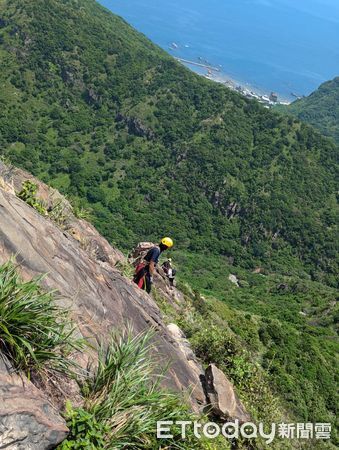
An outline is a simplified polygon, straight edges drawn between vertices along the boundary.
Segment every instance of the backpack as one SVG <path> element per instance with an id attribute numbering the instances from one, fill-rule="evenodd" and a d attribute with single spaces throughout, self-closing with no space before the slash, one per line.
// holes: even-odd
<path id="1" fill-rule="evenodd" d="M 131 264 L 135 267 L 139 265 L 144 259 L 148 252 L 150 250 L 156 246 L 156 245 L 150 242 L 140 242 L 130 254 L 128 259 Z"/>

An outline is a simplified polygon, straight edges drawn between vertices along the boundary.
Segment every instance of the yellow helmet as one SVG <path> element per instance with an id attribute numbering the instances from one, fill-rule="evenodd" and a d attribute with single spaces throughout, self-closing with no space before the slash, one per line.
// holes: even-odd
<path id="1" fill-rule="evenodd" d="M 173 241 L 172 239 L 168 237 L 164 237 L 161 241 L 162 244 L 169 248 L 173 247 Z"/>

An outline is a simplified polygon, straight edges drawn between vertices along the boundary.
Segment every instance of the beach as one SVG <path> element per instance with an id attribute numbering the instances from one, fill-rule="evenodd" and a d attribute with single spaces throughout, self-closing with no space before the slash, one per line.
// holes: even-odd
<path id="1" fill-rule="evenodd" d="M 222 67 L 214 67 L 210 65 L 184 59 L 180 58 L 175 58 L 182 64 L 196 73 L 212 81 L 220 83 L 232 90 L 236 91 L 248 98 L 256 100 L 266 105 L 271 106 L 280 104 L 287 105 L 291 103 L 291 99 L 283 96 L 279 96 L 276 92 L 266 92 L 262 89 L 251 85 L 248 83 L 235 79 L 223 72 Z"/>

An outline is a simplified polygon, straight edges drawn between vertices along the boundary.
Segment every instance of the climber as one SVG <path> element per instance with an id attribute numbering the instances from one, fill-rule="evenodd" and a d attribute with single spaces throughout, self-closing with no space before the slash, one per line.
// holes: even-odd
<path id="1" fill-rule="evenodd" d="M 151 287 L 153 283 L 153 278 L 156 266 L 158 262 L 160 254 L 164 251 L 172 247 L 173 243 L 172 239 L 168 237 L 164 237 L 159 244 L 151 248 L 141 262 L 137 266 L 135 271 L 135 275 L 133 280 L 140 288 L 146 290 L 149 294 L 151 291 Z"/>
<path id="2" fill-rule="evenodd" d="M 173 268 L 172 262 L 171 258 L 168 258 L 161 266 L 164 272 L 169 280 L 170 286 L 173 287 L 174 285 L 174 278 L 176 274 L 176 269 Z"/>

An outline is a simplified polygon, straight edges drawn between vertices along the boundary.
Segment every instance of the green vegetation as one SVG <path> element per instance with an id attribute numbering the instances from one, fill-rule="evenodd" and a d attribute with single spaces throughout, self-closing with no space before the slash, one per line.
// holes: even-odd
<path id="1" fill-rule="evenodd" d="M 332 387 L 338 385 L 338 345 L 337 341 L 338 317 L 337 290 L 306 279 L 301 279 L 292 274 L 285 276 L 274 274 L 252 273 L 229 265 L 226 259 L 218 257 L 210 258 L 206 267 L 203 260 L 193 255 L 175 252 L 175 259 L 182 269 L 178 275 L 206 297 L 204 309 L 210 312 L 209 322 L 196 326 L 191 340 L 198 354 L 208 362 L 215 360 L 242 391 L 241 381 L 234 372 L 240 363 L 244 371 L 255 377 L 258 370 L 255 366 L 259 364 L 259 372 L 286 411 L 300 420 L 322 421 L 335 423 L 339 398 Z M 252 398 L 251 402 L 256 412 L 252 413 L 257 417 L 264 417 L 265 410 L 270 411 L 268 405 L 263 406 L 266 398 L 273 405 L 268 394 L 258 401 Z M 236 274 L 240 288 L 235 286 L 228 278 L 230 274 Z M 196 297 L 191 303 L 201 312 L 201 306 Z M 190 327 L 185 320 L 182 326 L 191 337 Z M 246 400 L 248 393 L 245 389 L 242 395 Z"/>
<path id="2" fill-rule="evenodd" d="M 199 253 L 210 252 L 228 257 L 237 266 L 252 268 L 258 265 L 283 273 L 291 270 L 311 275 L 313 279 L 333 284 L 337 273 L 335 227 L 336 190 L 335 177 L 336 147 L 309 127 L 292 118 L 278 115 L 222 86 L 199 77 L 183 67 L 118 18 L 91 0 L 28 0 L 24 3 L 16 0 L 0 2 L 1 29 L 0 150 L 17 165 L 24 167 L 56 188 L 76 199 L 80 207 L 92 208 L 95 226 L 109 239 L 121 248 L 128 249 L 140 239 L 158 239 L 161 234 L 170 234 L 181 249 Z"/>
<path id="3" fill-rule="evenodd" d="M 70 220 L 73 216 L 79 219 L 89 220 L 92 218 L 90 210 L 78 205 L 75 198 L 72 205 L 65 197 L 62 196 L 56 200 L 53 199 L 54 189 L 50 193 L 51 206 L 47 207 L 43 200 L 38 197 L 38 185 L 31 180 L 27 180 L 22 183 L 22 190 L 16 194 L 20 199 L 24 201 L 30 206 L 37 210 L 41 215 L 46 216 L 51 220 L 59 227 L 66 230 Z"/>
<path id="4" fill-rule="evenodd" d="M 44 215 L 48 214 L 47 213 L 45 206 L 44 206 L 42 201 L 37 198 L 37 185 L 30 181 L 31 180 L 26 180 L 23 184 L 22 189 L 17 195 L 17 196 L 39 212 L 40 214 Z"/>
<path id="5" fill-rule="evenodd" d="M 59 308 L 55 303 L 52 294 L 43 292 L 39 286 L 40 278 L 26 282 L 22 281 L 12 261 L 0 266 L 0 349 L 9 359 L 14 366 L 30 374 L 31 370 L 52 370 L 68 372 L 70 361 L 66 358 L 70 352 L 80 348 L 80 342 L 72 338 L 73 329 L 67 317 L 67 312 Z"/>
<path id="6" fill-rule="evenodd" d="M 260 315 L 247 312 L 236 306 L 228 306 L 225 302 L 212 297 L 211 290 L 206 298 L 191 290 L 188 284 L 180 282 L 179 286 L 185 294 L 185 302 L 181 305 L 180 310 L 172 308 L 156 295 L 156 301 L 166 316 L 166 321 L 178 323 L 190 341 L 196 354 L 206 365 L 213 362 L 224 372 L 233 383 L 241 399 L 255 421 L 267 423 L 320 422 L 328 422 L 332 424 L 332 443 L 315 441 L 305 443 L 305 448 L 319 449 L 336 448 L 338 437 L 335 427 L 338 397 L 331 386 L 336 386 L 338 382 L 338 365 L 337 360 L 338 346 L 335 340 L 336 336 L 332 329 L 308 326 L 300 320 L 300 326 L 291 325 L 285 317 L 281 319 L 269 318 L 267 314 Z M 299 441 L 286 442 L 277 440 L 272 445 L 273 449 L 304 448 Z M 242 442 L 240 448 L 262 449 L 265 445 L 259 439 L 254 442 Z M 229 286 L 229 298 L 236 302 L 231 293 L 233 289 Z M 258 311 L 262 305 L 258 304 Z M 240 291 L 245 288 L 236 288 Z"/>
<path id="7" fill-rule="evenodd" d="M 307 97 L 296 101 L 287 107 L 279 107 L 279 110 L 292 114 L 301 120 L 310 124 L 321 131 L 321 133 L 334 139 L 339 145 L 339 77 L 333 78 L 333 80 L 323 83 L 317 90 Z"/>
<path id="8" fill-rule="evenodd" d="M 329 336 L 333 336 L 338 330 L 338 315 L 337 290 L 320 283 L 312 281 L 306 276 L 302 278 L 292 270 L 286 275 L 270 273 L 258 267 L 258 273 L 245 270 L 231 265 L 226 257 L 211 256 L 207 259 L 202 256 L 180 251 L 173 251 L 174 262 L 181 268 L 178 274 L 183 281 L 189 282 L 192 287 L 208 297 L 213 297 L 226 303 L 230 306 L 238 310 L 264 317 L 270 317 L 307 330 L 307 326 L 324 330 Z M 228 278 L 232 274 L 237 277 L 239 287 L 235 286 Z"/>
<path id="9" fill-rule="evenodd" d="M 181 441 L 180 429 L 173 429 L 174 439 L 156 439 L 156 424 L 158 420 L 192 420 L 196 419 L 177 395 L 162 390 L 159 384 L 161 380 L 161 375 L 154 377 L 157 362 L 150 356 L 152 331 L 133 337 L 130 331 L 122 335 L 113 335 L 108 346 L 99 350 L 98 357 L 98 364 L 94 370 L 81 384 L 83 394 L 85 398 L 85 404 L 83 408 L 73 408 L 68 404 L 66 415 L 70 429 L 70 436 L 59 446 L 59 450 L 74 449 L 152 449 L 156 450 L 160 448 L 173 449 L 209 449 L 216 448 L 203 441 L 198 441 L 194 436 L 192 430 L 185 441 Z M 225 440 L 220 440 L 218 444 L 219 449 L 230 448 Z"/>
<path id="10" fill-rule="evenodd" d="M 109 432 L 109 428 L 102 422 L 98 422 L 93 415 L 81 407 L 73 409 L 70 401 L 66 402 L 66 411 L 65 416 L 70 432 L 67 438 L 59 446 L 59 450 L 78 449 L 80 450 L 84 448 L 90 450 L 101 449 L 105 449 L 105 437 Z"/>
<path id="11" fill-rule="evenodd" d="M 60 450 L 73 449 L 158 449 L 159 445 L 169 449 L 229 449 L 228 443 L 223 439 L 212 444 L 203 440 L 198 442 L 191 431 L 185 442 L 180 442 L 179 428 L 173 430 L 175 437 L 171 440 L 156 440 L 156 420 L 193 420 L 197 419 L 178 395 L 162 389 L 160 383 L 164 374 L 155 375 L 157 362 L 150 354 L 152 346 L 150 339 L 156 339 L 152 331 L 132 337 L 133 332 L 129 331 L 121 335 L 113 334 L 108 345 L 100 347 L 95 365 L 88 367 L 87 376 L 81 375 L 78 380 L 84 400 L 84 407 L 74 408 L 67 402 L 65 415 L 70 429 L 69 437 L 59 446 Z M 39 286 L 39 278 L 24 283 L 18 275 L 16 267 L 12 261 L 0 266 L 0 348 L 16 369 L 23 370 L 29 375 L 32 371 L 40 373 L 43 377 L 52 371 L 57 371 L 68 376 L 77 377 L 76 371 L 71 371 L 70 352 L 82 349 L 80 342 L 72 338 L 73 328 L 66 311 L 56 306 L 51 293 L 44 293 Z"/>

